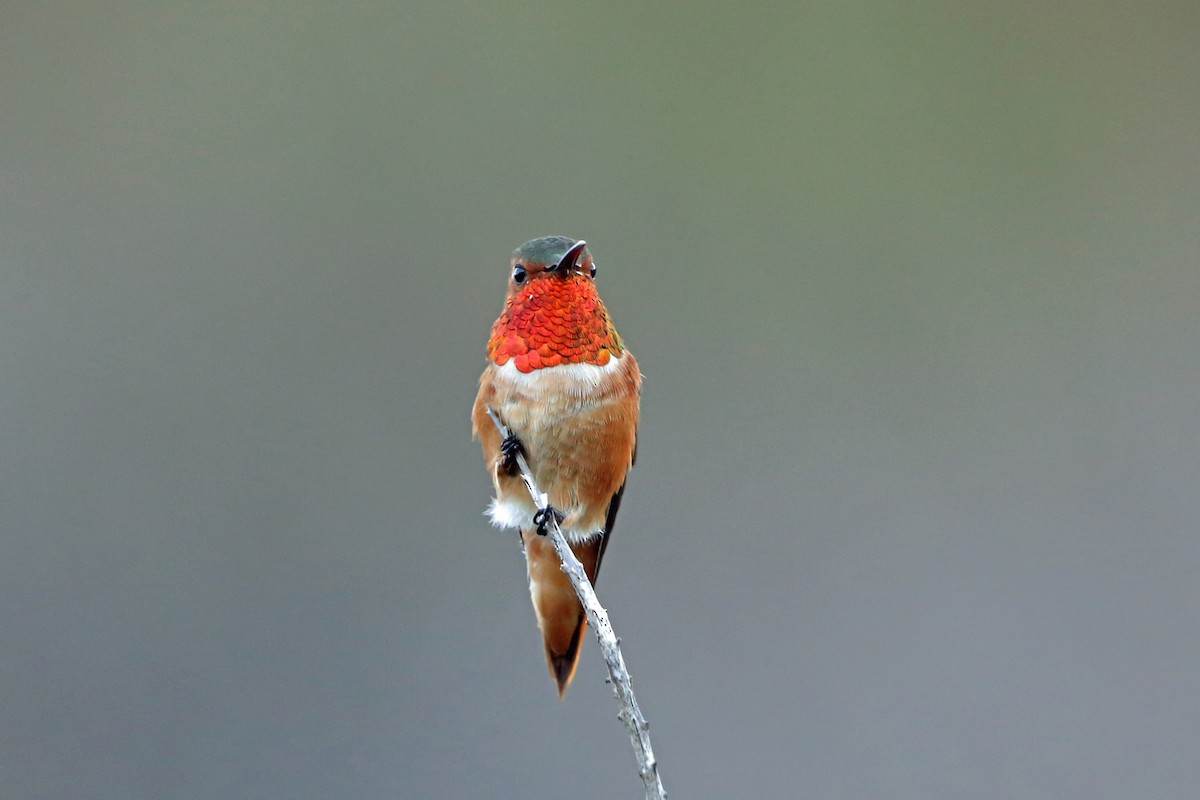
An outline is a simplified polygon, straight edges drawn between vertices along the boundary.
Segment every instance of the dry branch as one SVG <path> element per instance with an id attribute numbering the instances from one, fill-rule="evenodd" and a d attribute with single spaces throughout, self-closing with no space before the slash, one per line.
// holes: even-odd
<path id="1" fill-rule="evenodd" d="M 649 724 L 638 706 L 619 644 L 606 611 L 600 604 L 593 588 L 582 566 L 570 548 L 553 514 L 547 514 L 547 533 L 567 575 L 585 611 L 588 621 L 595 633 L 609 673 L 609 680 L 619 707 L 619 716 L 628 731 L 638 765 L 638 772 L 644 785 L 646 800 L 666 800 L 667 795 L 662 783 L 649 738 Z M 519 451 L 515 457 L 524 483 L 538 509 L 545 509 L 549 504 L 548 497 L 538 489 L 528 462 Z M 502 438 L 506 440 L 511 432 L 493 410 L 488 408 L 487 413 L 499 430 Z"/>

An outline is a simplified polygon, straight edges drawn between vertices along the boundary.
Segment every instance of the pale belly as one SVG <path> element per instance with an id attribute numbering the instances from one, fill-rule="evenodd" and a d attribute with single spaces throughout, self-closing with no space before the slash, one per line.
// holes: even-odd
<path id="1" fill-rule="evenodd" d="M 609 501 L 622 484 L 631 461 L 637 418 L 637 379 L 630 381 L 627 372 L 637 364 L 627 355 L 603 365 L 572 364 L 521 373 L 509 364 L 493 368 L 496 410 L 521 441 L 539 488 L 548 495 L 550 503 L 565 516 L 561 527 L 570 541 L 588 539 L 603 530 Z M 532 529 L 536 507 L 520 479 L 501 474 L 496 479 L 496 496 L 487 512 L 494 525 L 509 528 Z"/>

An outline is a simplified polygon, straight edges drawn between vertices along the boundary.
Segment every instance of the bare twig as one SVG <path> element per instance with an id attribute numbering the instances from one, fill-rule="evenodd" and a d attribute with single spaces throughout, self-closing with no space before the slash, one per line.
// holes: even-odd
<path id="1" fill-rule="evenodd" d="M 618 716 L 627 728 L 638 764 L 638 771 L 644 785 L 646 800 L 666 800 L 667 795 L 661 780 L 649 737 L 649 724 L 638 706 L 619 644 L 606 611 L 600 604 L 593 588 L 582 566 L 569 546 L 554 515 L 547 514 L 547 529 L 553 546 L 594 630 L 609 672 L 610 680 L 619 709 Z M 545 509 L 549 504 L 548 498 L 538 487 L 524 455 L 518 451 L 516 458 L 522 479 L 538 509 Z M 499 430 L 502 438 L 508 438 L 511 432 L 489 406 L 487 413 Z"/>

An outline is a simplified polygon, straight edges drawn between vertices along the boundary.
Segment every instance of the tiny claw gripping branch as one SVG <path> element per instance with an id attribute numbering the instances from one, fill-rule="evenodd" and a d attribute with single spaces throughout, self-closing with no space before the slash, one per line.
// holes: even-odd
<path id="1" fill-rule="evenodd" d="M 553 518 L 557 524 L 561 525 L 565 516 L 551 505 L 547 505 L 539 510 L 533 515 L 533 522 L 537 526 L 536 531 L 539 536 L 547 536 L 549 531 L 550 519 Z"/>
<path id="2" fill-rule="evenodd" d="M 509 431 L 503 440 L 500 446 L 500 452 L 503 457 L 501 465 L 507 474 L 511 476 L 516 475 L 519 471 L 519 466 L 517 460 L 517 455 L 524 455 L 524 450 L 520 439 L 513 433 Z"/>

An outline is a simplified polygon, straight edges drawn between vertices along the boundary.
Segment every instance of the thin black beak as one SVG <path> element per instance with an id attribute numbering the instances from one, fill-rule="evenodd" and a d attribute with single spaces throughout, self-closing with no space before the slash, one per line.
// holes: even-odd
<path id="1" fill-rule="evenodd" d="M 571 247 L 561 258 L 555 266 L 546 270 L 552 272 L 561 272 L 565 275 L 569 274 L 576 269 L 578 259 L 586 248 L 586 241 L 580 240 Z"/>

